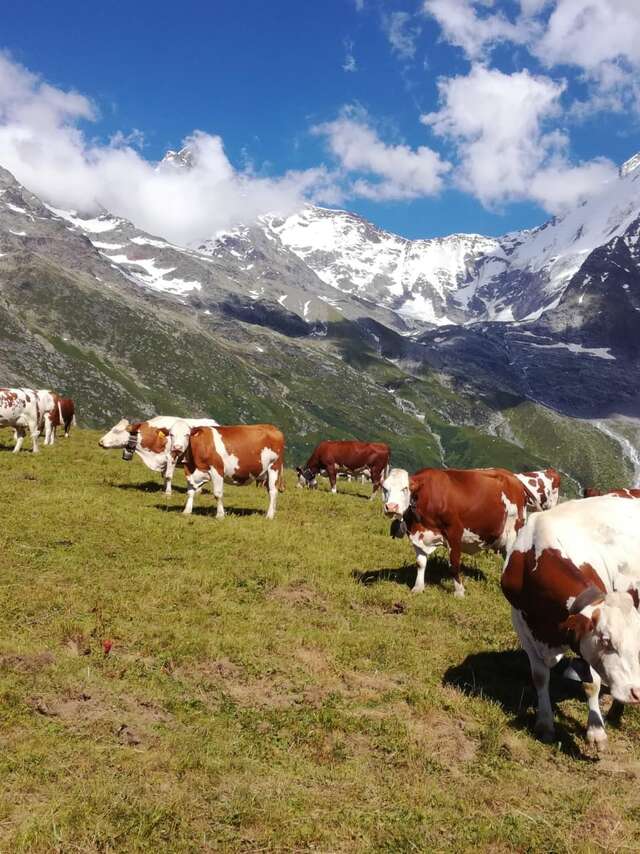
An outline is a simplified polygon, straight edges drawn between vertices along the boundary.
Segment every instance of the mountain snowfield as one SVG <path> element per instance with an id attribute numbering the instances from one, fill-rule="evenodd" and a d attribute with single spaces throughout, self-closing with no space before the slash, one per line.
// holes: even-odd
<path id="1" fill-rule="evenodd" d="M 238 347 L 236 372 L 253 365 L 244 385 L 267 403 L 272 395 L 257 377 L 269 360 L 285 352 L 292 380 L 300 366 L 329 386 L 341 372 L 335 360 L 374 365 L 377 378 L 398 370 L 402 378 L 381 388 L 406 417 L 418 419 L 439 463 L 477 463 L 478 457 L 460 450 L 461 434 L 442 439 L 441 424 L 451 423 L 532 450 L 543 460 L 556 458 L 545 443 L 574 416 L 589 420 L 628 461 L 627 470 L 637 478 L 640 400 L 636 379 L 640 364 L 640 153 L 622 165 L 618 179 L 575 209 L 537 228 L 496 237 L 468 234 L 412 241 L 385 231 L 352 213 L 309 205 L 286 218 L 272 214 L 184 246 L 143 231 L 136 224 L 105 210 L 87 213 L 62 209 L 39 199 L 0 168 L 0 314 L 18 328 L 34 311 L 28 296 L 35 286 L 42 311 L 39 322 L 56 329 L 44 336 L 67 359 L 89 329 L 101 336 L 103 351 L 116 361 L 124 355 L 109 350 L 119 334 L 107 320 L 125 307 L 147 319 L 136 331 L 145 352 L 154 350 L 154 317 L 172 318 L 191 342 L 189 329 L 212 330 Z M 101 369 L 102 395 L 141 402 L 152 412 L 148 389 L 162 383 L 166 400 L 182 399 L 181 408 L 197 406 L 218 418 L 207 399 L 207 371 L 198 370 L 199 391 L 185 392 L 195 370 L 187 365 L 178 385 L 154 366 L 151 379 L 133 355 L 118 363 L 131 379 L 119 384 L 108 366 Z M 70 276 L 80 277 L 85 308 L 74 329 L 61 334 L 67 319 L 46 295 Z M 298 411 L 300 435 L 311 428 L 308 413 L 319 390 L 308 391 L 301 375 L 295 395 L 281 378 L 277 389 L 286 413 Z M 15 383 L 34 382 L 38 366 L 25 370 L 30 348 L 11 346 L 0 359 L 0 367 Z M 191 169 L 194 161 L 191 151 L 169 152 L 158 169 Z M 331 391 L 324 405 L 339 406 L 327 423 L 344 424 L 344 388 L 358 388 L 352 377 L 333 400 Z M 423 385 L 418 402 L 397 392 L 427 377 L 434 397 L 428 404 Z M 530 416 L 548 435 L 536 437 L 515 410 L 525 402 L 535 404 Z M 273 418 L 269 411 L 240 403 L 231 410 L 239 416 Z M 589 431 L 589 442 L 569 467 L 579 477 L 590 447 L 599 443 Z M 104 321 L 87 306 L 107 301 Z M 58 386 L 66 380 L 62 368 L 47 381 Z M 371 397 L 378 381 L 368 377 L 367 394 Z M 97 395 L 98 385 L 83 392 Z M 94 420 L 101 411 L 96 397 Z"/>

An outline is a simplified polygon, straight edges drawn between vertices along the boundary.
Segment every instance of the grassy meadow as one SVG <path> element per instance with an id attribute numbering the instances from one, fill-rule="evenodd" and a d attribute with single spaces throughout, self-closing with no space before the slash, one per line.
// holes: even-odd
<path id="1" fill-rule="evenodd" d="M 290 471 L 274 523 L 264 520 L 267 493 L 254 487 L 226 488 L 227 519 L 215 521 L 210 490 L 197 498 L 193 518 L 183 518 L 184 478 L 178 474 L 173 497 L 165 499 L 158 479 L 137 458 L 129 464 L 97 447 L 98 432 L 79 430 L 37 455 L 10 453 L 10 432 L 0 432 L 0 717 L 0 850 L 4 852 L 421 851 L 619 851 L 640 849 L 640 713 L 628 709 L 619 729 L 609 728 L 610 752 L 599 758 L 585 743 L 586 703 L 556 679 L 558 743 L 550 747 L 536 742 L 531 731 L 534 698 L 525 655 L 519 651 L 499 585 L 500 560 L 489 555 L 466 559 L 467 598 L 454 600 L 443 560 L 432 562 L 426 592 L 412 596 L 413 556 L 408 542 L 390 539 L 379 501 L 367 502 L 371 486 L 339 483 L 340 495 L 297 490 Z"/>

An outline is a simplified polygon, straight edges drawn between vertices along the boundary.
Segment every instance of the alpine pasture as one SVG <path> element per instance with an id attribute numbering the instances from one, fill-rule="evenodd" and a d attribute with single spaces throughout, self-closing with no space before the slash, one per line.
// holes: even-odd
<path id="1" fill-rule="evenodd" d="M 517 647 L 507 604 L 499 590 L 500 559 L 489 554 L 464 559 L 467 598 L 455 600 L 443 558 L 430 562 L 424 594 L 409 593 L 416 574 L 409 542 L 391 539 L 379 497 L 369 503 L 370 484 L 338 482 L 339 495 L 295 489 L 296 474 L 289 468 L 275 521 L 266 521 L 267 493 L 253 486 L 225 488 L 226 519 L 216 521 L 214 500 L 207 486 L 191 518 L 184 518 L 185 480 L 179 473 L 171 498 L 139 460 L 124 464 L 120 452 L 100 451 L 97 431 L 77 430 L 39 453 L 11 455 L 11 433 L 0 432 L 0 554 L 1 558 L 0 669 L 2 723 L 0 845 L 1 851 L 336 851 L 614 851 L 640 848 L 640 713 L 627 707 L 620 728 L 609 728 L 610 751 L 600 758 L 585 742 L 585 704 L 579 691 L 557 677 L 551 691 L 558 704 L 558 743 L 550 747 L 536 741 L 531 730 L 534 699 L 526 656 Z"/>

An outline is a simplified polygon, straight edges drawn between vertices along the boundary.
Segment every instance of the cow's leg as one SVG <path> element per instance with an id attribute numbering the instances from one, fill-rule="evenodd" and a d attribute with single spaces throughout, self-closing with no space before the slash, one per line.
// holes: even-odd
<path id="1" fill-rule="evenodd" d="M 454 530 L 447 531 L 447 540 L 449 544 L 450 552 L 449 556 L 450 562 L 450 569 L 454 585 L 454 596 L 457 598 L 463 598 L 465 594 L 465 589 L 462 581 L 460 569 L 461 559 L 462 531 Z"/>
<path id="2" fill-rule="evenodd" d="M 601 680 L 598 674 L 590 667 L 591 677 L 592 681 L 583 683 L 588 705 L 587 739 L 590 744 L 595 744 L 599 751 L 606 747 L 607 739 L 607 735 L 604 726 L 604 722 L 600 711 L 599 696 L 601 685 Z"/>
<path id="3" fill-rule="evenodd" d="M 520 614 L 516 609 L 512 609 L 512 622 L 523 648 L 528 655 L 533 682 L 536 689 L 538 702 L 535 726 L 535 733 L 544 743 L 551 743 L 554 739 L 555 731 L 552 708 L 549 691 L 550 669 L 535 649 L 530 633 Z"/>
<path id="4" fill-rule="evenodd" d="M 279 476 L 279 471 L 275 470 L 270 466 L 267 473 L 267 480 L 266 484 L 269 496 L 269 506 L 266 514 L 266 518 L 271 520 L 275 517 L 277 496 L 277 484 Z"/>
<path id="5" fill-rule="evenodd" d="M 415 553 L 416 551 L 417 574 L 415 583 L 412 589 L 412 593 L 419 593 L 423 591 L 425 586 L 425 574 L 428 558 L 435 550 L 435 546 L 418 547 L 414 545 Z"/>
<path id="6" fill-rule="evenodd" d="M 45 446 L 48 445 L 52 445 L 54 441 L 53 437 L 54 429 L 51 420 L 49 416 L 45 416 L 44 427 L 45 425 L 45 435 L 44 442 Z"/>
<path id="7" fill-rule="evenodd" d="M 198 469 L 196 469 L 193 473 L 187 477 L 188 490 L 187 491 L 187 501 L 182 514 L 189 515 L 192 511 L 195 494 L 199 491 L 209 478 L 209 474 Z"/>
<path id="8" fill-rule="evenodd" d="M 12 453 L 17 453 L 21 450 L 24 440 L 26 434 L 26 430 L 22 427 L 14 428 L 14 435 L 15 445 Z"/>
<path id="9" fill-rule="evenodd" d="M 210 469 L 210 477 L 211 475 L 213 494 L 217 501 L 216 518 L 220 519 L 225 517 L 225 513 L 223 503 L 223 496 L 224 478 L 218 473 L 213 465 Z"/>
<path id="10" fill-rule="evenodd" d="M 369 500 L 373 500 L 376 492 L 380 489 L 381 485 L 382 477 L 382 472 L 378 470 L 371 470 L 372 492 Z"/>
<path id="11" fill-rule="evenodd" d="M 39 431 L 37 424 L 36 426 L 30 428 L 30 434 L 32 442 L 32 453 L 38 453 L 39 449 L 38 445 Z"/>
<path id="12" fill-rule="evenodd" d="M 337 472 L 335 466 L 328 465 L 326 468 L 328 477 L 330 482 L 331 492 L 336 495 L 337 491 Z"/>
<path id="13" fill-rule="evenodd" d="M 162 473 L 165 487 L 164 491 L 166 496 L 170 496 L 172 493 L 172 481 L 175 470 L 175 463 L 169 454 L 167 460 L 163 473 Z"/>

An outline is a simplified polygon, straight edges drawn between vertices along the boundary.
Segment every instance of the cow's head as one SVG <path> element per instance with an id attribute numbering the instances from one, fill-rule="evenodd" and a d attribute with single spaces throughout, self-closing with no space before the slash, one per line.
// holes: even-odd
<path id="1" fill-rule="evenodd" d="M 111 449 L 124 448 L 129 439 L 129 432 L 131 425 L 129 421 L 123 418 L 108 432 L 99 440 L 99 446 L 106 449 Z"/>
<path id="2" fill-rule="evenodd" d="M 635 588 L 625 592 L 615 592 L 601 595 L 601 601 L 586 607 L 578 613 L 571 615 L 561 626 L 570 632 L 580 653 L 608 687 L 613 698 L 624 703 L 640 704 L 640 615 L 638 611 L 639 596 Z"/>
<path id="3" fill-rule="evenodd" d="M 318 487 L 317 475 L 308 467 L 303 468 L 297 466 L 296 471 L 298 475 L 298 485 L 301 487 L 307 487 L 311 489 L 314 489 Z"/>
<path id="4" fill-rule="evenodd" d="M 411 501 L 411 497 L 409 479 L 409 474 L 406 470 L 398 468 L 392 468 L 388 475 L 382 483 L 383 503 L 383 508 L 385 515 L 392 518 L 401 519 L 409 508 Z"/>

